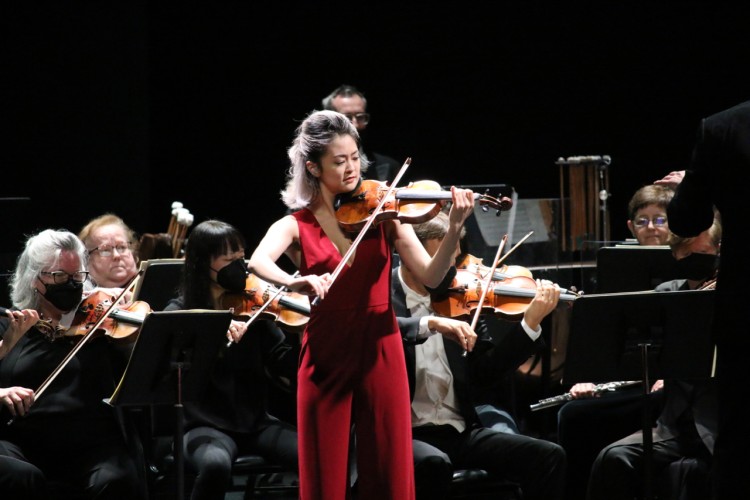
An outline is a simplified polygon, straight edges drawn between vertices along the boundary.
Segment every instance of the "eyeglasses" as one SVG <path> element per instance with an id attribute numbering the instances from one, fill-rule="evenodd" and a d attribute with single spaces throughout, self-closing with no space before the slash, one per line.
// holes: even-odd
<path id="1" fill-rule="evenodd" d="M 88 252 L 89 256 L 95 252 L 98 252 L 99 256 L 103 258 L 108 258 L 112 257 L 114 251 L 121 255 L 125 255 L 131 253 L 131 245 L 119 244 L 114 247 L 110 245 L 102 245 L 93 249 Z"/>
<path id="2" fill-rule="evenodd" d="M 63 271 L 54 271 L 50 272 L 42 271 L 39 274 L 52 277 L 55 284 L 62 284 L 66 283 L 70 280 L 76 283 L 83 283 L 87 278 L 90 272 L 86 271 L 79 271 L 71 274 Z"/>
<path id="3" fill-rule="evenodd" d="M 349 120 L 353 122 L 356 121 L 364 125 L 368 124 L 370 119 L 370 117 L 369 113 L 358 113 L 354 114 L 350 113 L 348 114 L 344 114 Z"/>
<path id="4" fill-rule="evenodd" d="M 662 227 L 667 225 L 667 217 L 663 216 L 658 216 L 651 219 L 645 217 L 641 217 L 633 221 L 634 226 L 640 228 L 647 227 L 651 222 L 654 227 Z"/>

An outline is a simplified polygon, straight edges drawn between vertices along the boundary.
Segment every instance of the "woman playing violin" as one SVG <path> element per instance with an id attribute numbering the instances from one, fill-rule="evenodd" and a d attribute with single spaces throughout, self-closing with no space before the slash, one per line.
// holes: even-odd
<path id="1" fill-rule="evenodd" d="M 298 376 L 297 419 L 300 441 L 300 487 L 302 500 L 343 500 L 347 496 L 350 425 L 355 424 L 359 478 L 358 494 L 361 499 L 412 499 L 414 492 L 409 395 L 399 331 L 392 308 L 389 289 L 392 247 L 421 281 L 433 287 L 439 284 L 449 269 L 461 227 L 474 206 L 472 191 L 453 188 L 449 230 L 443 247 L 431 258 L 420 244 L 411 227 L 396 220 L 386 220 L 367 231 L 353 253 L 349 252 L 352 242 L 339 225 L 334 206 L 335 196 L 352 192 L 359 184 L 364 165 L 358 132 L 346 116 L 332 111 L 320 111 L 311 113 L 299 127 L 288 153 L 291 163 L 282 199 L 295 212 L 278 220 L 270 228 L 251 257 L 250 270 L 275 285 L 318 298 L 303 336 Z M 302 275 L 294 278 L 275 263 L 284 253 L 297 267 Z M 347 254 L 351 254 L 337 280 L 331 274 Z"/>
<path id="2" fill-rule="evenodd" d="M 201 401 L 185 402 L 184 458 L 197 473 L 191 499 L 222 498 L 231 480 L 232 463 L 239 453 L 258 453 L 293 470 L 297 468 L 297 433 L 293 426 L 270 415 L 268 411 L 269 377 L 288 392 L 292 390 L 298 355 L 286 341 L 284 333 L 270 320 L 255 320 L 248 329 L 245 321 L 233 320 L 226 336 L 234 342 L 222 351 L 214 366 L 208 386 Z M 198 309 L 225 310 L 224 304 L 227 294 L 243 294 L 248 275 L 245 257 L 245 240 L 237 229 L 221 220 L 206 220 L 192 230 L 185 252 L 185 263 L 179 297 L 170 301 L 165 310 Z"/>
<path id="3" fill-rule="evenodd" d="M 114 409 L 102 401 L 112 395 L 124 364 L 115 363 L 119 352 L 104 337 L 94 338 L 85 344 L 49 387 L 48 391 L 38 397 L 33 393 L 60 364 L 72 349 L 75 341 L 65 335 L 66 327 L 70 326 L 83 294 L 83 283 L 87 276 L 85 247 L 75 234 L 63 230 L 45 230 L 27 240 L 11 281 L 13 311 L 0 348 L 0 395 L 3 403 L 0 414 L 5 419 L 0 427 L 0 491 L 9 498 L 47 498 L 49 481 L 63 483 L 82 492 L 85 498 L 139 499 L 137 468 L 122 435 Z"/>

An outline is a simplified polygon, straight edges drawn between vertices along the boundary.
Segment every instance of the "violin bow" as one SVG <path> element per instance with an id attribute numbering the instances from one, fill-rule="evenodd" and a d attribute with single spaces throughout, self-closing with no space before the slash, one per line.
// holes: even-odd
<path id="1" fill-rule="evenodd" d="M 535 232 L 533 230 L 528 233 L 520 240 L 503 256 L 498 260 L 496 267 L 500 264 L 517 248 Z M 580 297 L 582 293 L 571 289 L 560 288 L 561 294 L 568 294 L 572 295 L 576 297 Z M 493 277 L 493 274 L 489 275 Z M 494 274 L 494 267 L 493 272 Z"/>
<path id="2" fill-rule="evenodd" d="M 35 392 L 35 400 L 38 400 L 39 398 L 51 384 L 77 353 L 93 335 L 93 334 L 101 325 L 108 316 L 116 309 L 117 305 L 124 296 L 136 283 L 143 271 L 139 270 L 136 274 L 112 303 L 109 308 L 105 311 L 90 329 L 82 337 L 60 363 L 51 373 L 47 378 L 38 388 Z M 6 425 L 12 424 L 15 418 L 11 418 Z"/>
<path id="3" fill-rule="evenodd" d="M 496 261 L 492 269 L 492 273 L 490 273 L 490 276 L 493 276 L 496 268 L 513 252 L 526 240 L 532 235 L 533 235 L 534 231 L 530 231 L 522 238 L 504 255 L 502 257 L 496 258 Z M 499 257 L 500 252 L 498 252 Z"/>
<path id="4" fill-rule="evenodd" d="M 472 331 L 473 329 L 474 331 L 477 325 L 479 316 L 491 283 L 496 269 L 516 248 L 533 234 L 533 231 L 530 231 L 509 250 L 506 254 L 501 257 L 502 252 L 507 241 L 508 236 L 506 233 L 502 239 L 495 257 L 493 265 L 489 272 L 485 283 L 483 284 L 482 291 L 479 301 L 479 305 L 475 311 L 471 324 Z M 465 350 L 462 355 L 467 356 L 467 351 Z"/>
<path id="5" fill-rule="evenodd" d="M 335 269 L 331 276 L 331 286 L 345 266 L 361 240 L 372 224 L 386 202 L 411 163 L 411 158 L 408 156 L 404 163 L 389 187 L 387 192 L 381 199 L 379 203 L 367 220 L 357 236 Z M 320 297 L 315 297 L 311 305 L 316 305 L 320 302 Z"/>
<path id="6" fill-rule="evenodd" d="M 508 234 L 505 234 L 502 239 L 498 248 L 494 263 L 489 273 L 487 280 L 483 285 L 478 307 L 475 311 L 474 315 L 470 324 L 472 330 L 475 330 L 477 325 L 479 316 L 482 308 L 495 270 L 500 261 L 500 255 L 501 255 L 508 238 Z M 466 356 L 468 352 L 465 349 L 461 356 Z"/>
<path id="7" fill-rule="evenodd" d="M 287 290 L 287 286 L 282 286 L 277 290 L 275 294 L 266 301 L 245 323 L 245 326 L 249 328 L 249 327 L 272 302 L 282 293 Z M 229 340 L 226 346 L 227 348 L 234 344 L 233 340 Z M 296 278 L 300 274 L 298 270 L 293 274 L 292 278 Z"/>

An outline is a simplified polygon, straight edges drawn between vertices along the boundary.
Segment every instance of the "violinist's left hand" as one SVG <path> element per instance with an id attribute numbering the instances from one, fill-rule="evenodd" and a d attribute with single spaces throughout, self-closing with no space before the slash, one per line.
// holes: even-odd
<path id="1" fill-rule="evenodd" d="M 557 307 L 561 291 L 558 286 L 550 281 L 536 279 L 537 289 L 534 297 L 530 303 L 524 314 L 524 320 L 529 327 L 535 330 L 539 327 L 541 321 Z"/>
<path id="2" fill-rule="evenodd" d="M 18 311 L 8 311 L 7 314 L 10 319 L 8 326 L 2 340 L 0 340 L 0 359 L 4 358 L 7 354 L 24 334 L 34 326 L 39 320 L 39 315 L 38 311 L 31 309 L 26 309 Z"/>
<path id="3" fill-rule="evenodd" d="M 231 342 L 238 343 L 244 335 L 248 328 L 246 323 L 242 321 L 232 320 L 231 321 L 229 328 L 227 332 L 227 337 Z"/>
<path id="4" fill-rule="evenodd" d="M 452 185 L 451 189 L 452 197 L 452 203 L 449 214 L 450 222 L 462 226 L 467 218 L 470 216 L 473 211 L 475 202 L 474 197 L 473 190 L 458 188 Z"/>

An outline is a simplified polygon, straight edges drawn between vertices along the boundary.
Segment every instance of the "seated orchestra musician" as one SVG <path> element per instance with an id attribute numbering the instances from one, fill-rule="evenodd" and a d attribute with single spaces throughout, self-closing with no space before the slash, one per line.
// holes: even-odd
<path id="1" fill-rule="evenodd" d="M 0 428 L 0 489 L 3 498 L 47 499 L 61 485 L 76 491 L 85 498 L 132 499 L 146 495 L 140 485 L 137 465 L 128 447 L 114 408 L 102 402 L 112 394 L 125 366 L 124 350 L 115 348 L 108 335 L 71 336 L 83 294 L 84 282 L 88 276 L 86 247 L 76 235 L 68 231 L 47 229 L 28 238 L 11 280 L 13 311 L 9 313 L 0 344 L 0 412 L 4 421 Z M 68 355 L 77 348 L 74 358 Z"/>
<path id="2" fill-rule="evenodd" d="M 297 352 L 286 341 L 285 335 L 273 321 L 255 318 L 248 326 L 245 316 L 232 320 L 227 336 L 231 343 L 221 349 L 203 396 L 199 401 L 184 402 L 185 430 L 183 453 L 188 470 L 196 475 L 191 496 L 192 500 L 222 498 L 231 482 L 232 463 L 241 454 L 258 454 L 291 470 L 297 470 L 297 433 L 294 426 L 271 415 L 268 410 L 269 379 L 291 393 L 296 383 Z M 248 276 L 245 258 L 246 243 L 240 232 L 230 224 L 217 220 L 207 220 L 197 225 L 192 231 L 185 250 L 185 259 L 179 296 L 170 301 L 165 310 L 203 309 L 224 310 L 237 303 L 234 296 L 242 297 Z"/>
<path id="3" fill-rule="evenodd" d="M 552 442 L 523 435 L 503 432 L 483 427 L 475 409 L 473 394 L 475 386 L 490 385 L 525 361 L 541 344 L 541 322 L 558 304 L 561 289 L 548 281 L 537 281 L 536 291 L 516 328 L 499 343 L 488 334 L 486 326 L 482 323 L 476 334 L 466 321 L 436 315 L 432 305 L 430 293 L 403 264 L 392 271 L 392 292 L 394 308 L 402 331 L 411 396 L 411 411 L 417 499 L 449 498 L 453 470 L 465 468 L 483 469 L 493 476 L 518 483 L 526 500 L 562 498 L 566 454 L 560 446 Z M 417 236 L 429 254 L 434 254 L 447 232 L 449 218 L 442 212 L 431 220 L 414 226 Z M 456 244 L 456 257 L 460 250 Z"/>
<path id="4" fill-rule="evenodd" d="M 717 408 L 715 378 L 685 380 L 671 379 L 664 381 L 664 401 L 662 410 L 652 431 L 652 468 L 653 488 L 659 498 L 675 498 L 694 500 L 711 498 L 711 487 L 708 472 L 711 468 L 713 451 L 717 428 Z M 630 499 L 642 496 L 644 491 L 643 458 L 644 451 L 642 431 L 638 431 L 605 447 L 598 455 L 591 469 L 587 499 L 592 500 L 607 500 Z M 712 226 L 695 237 L 685 238 L 670 234 L 669 243 L 677 263 L 678 272 L 685 277 L 657 285 L 656 291 L 667 291 L 712 289 L 715 285 L 722 228 L 717 214 Z M 670 464 L 686 459 L 695 459 L 676 473 L 674 478 L 663 473 Z"/>
<path id="5" fill-rule="evenodd" d="M 557 417 L 558 442 L 565 448 L 568 460 L 566 484 L 566 500 L 577 500 L 584 499 L 590 468 L 597 454 L 604 446 L 639 429 L 642 425 L 642 392 L 637 385 L 615 391 L 598 392 L 594 383 L 578 383 L 569 388 L 569 395 L 573 400 L 560 407 Z M 640 246 L 666 245 L 670 236 L 666 213 L 667 206 L 675 191 L 667 186 L 649 184 L 638 189 L 629 200 L 627 227 Z M 659 380 L 653 384 L 649 403 L 654 421 L 661 406 L 662 393 L 661 389 L 663 382 Z"/>
<path id="6" fill-rule="evenodd" d="M 138 272 L 137 241 L 135 232 L 119 217 L 111 213 L 107 213 L 90 220 L 80 231 L 78 236 L 86 246 L 89 258 L 88 266 L 89 272 L 89 279 L 86 284 L 88 289 L 92 287 L 109 288 L 120 288 L 126 286 Z"/>

